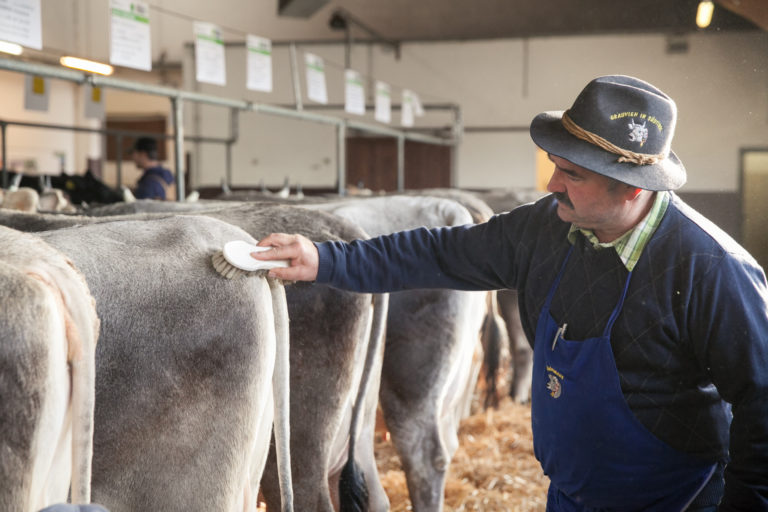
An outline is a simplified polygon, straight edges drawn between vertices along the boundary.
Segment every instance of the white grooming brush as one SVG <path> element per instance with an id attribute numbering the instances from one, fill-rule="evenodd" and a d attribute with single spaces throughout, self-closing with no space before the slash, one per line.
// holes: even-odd
<path id="1" fill-rule="evenodd" d="M 222 251 L 217 252 L 212 258 L 213 266 L 217 272 L 228 279 L 236 278 L 249 272 L 263 271 L 267 271 L 274 268 L 285 268 L 290 266 L 289 260 L 273 260 L 269 261 L 255 260 L 249 253 L 267 251 L 272 248 L 257 246 L 244 241 L 230 241 L 225 244 Z"/>

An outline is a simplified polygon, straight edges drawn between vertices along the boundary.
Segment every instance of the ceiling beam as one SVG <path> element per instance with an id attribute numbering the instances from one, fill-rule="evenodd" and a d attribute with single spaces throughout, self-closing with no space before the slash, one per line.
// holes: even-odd
<path id="1" fill-rule="evenodd" d="M 768 31 L 768 3 L 764 0 L 715 0 L 716 4 L 728 10 L 745 18 L 764 30 Z"/>

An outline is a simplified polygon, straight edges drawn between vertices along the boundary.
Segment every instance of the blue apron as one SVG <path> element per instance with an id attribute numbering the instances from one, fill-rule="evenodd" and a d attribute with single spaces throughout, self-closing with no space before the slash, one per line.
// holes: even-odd
<path id="1" fill-rule="evenodd" d="M 558 326 L 550 314 L 552 297 L 559 284 L 572 251 L 572 246 L 549 292 L 538 320 L 535 339 L 532 397 L 532 421 L 534 452 L 551 481 L 546 512 L 606 511 L 617 512 L 673 512 L 685 510 L 713 474 L 715 466 L 674 449 L 654 436 L 637 420 L 624 399 L 610 343 L 611 329 L 622 308 L 632 273 L 628 276 L 621 296 L 601 336 L 580 341 L 566 340 L 567 326 Z"/>

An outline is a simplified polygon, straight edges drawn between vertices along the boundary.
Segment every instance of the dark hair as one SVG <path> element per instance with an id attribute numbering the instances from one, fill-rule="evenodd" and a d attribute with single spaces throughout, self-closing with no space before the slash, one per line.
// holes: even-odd
<path id="1" fill-rule="evenodd" d="M 158 160 L 158 147 L 157 142 L 155 139 L 147 137 L 140 137 L 135 141 L 133 148 L 134 151 L 138 151 L 145 152 L 150 160 Z"/>

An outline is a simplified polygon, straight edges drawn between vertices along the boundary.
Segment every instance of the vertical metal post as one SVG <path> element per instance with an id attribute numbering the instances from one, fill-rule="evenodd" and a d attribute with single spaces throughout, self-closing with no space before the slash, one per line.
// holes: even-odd
<path id="1" fill-rule="evenodd" d="M 376 95 L 375 97 L 376 90 L 376 86 L 374 76 L 374 69 L 373 61 L 374 57 L 373 50 L 373 46 L 370 42 L 367 47 L 368 53 L 368 57 L 367 76 L 368 82 L 367 91 L 368 97 L 367 99 L 370 104 L 375 105 Z"/>
<path id="2" fill-rule="evenodd" d="M 346 191 L 346 122 L 342 122 L 337 125 L 337 191 L 340 196 L 344 196 Z"/>
<path id="3" fill-rule="evenodd" d="M 0 123 L 1 138 L 2 152 L 2 188 L 8 190 L 9 182 L 7 168 L 7 150 L 6 131 L 7 127 L 6 123 Z"/>
<path id="4" fill-rule="evenodd" d="M 528 38 L 524 38 L 523 42 L 522 69 L 521 77 L 522 81 L 522 97 L 527 99 L 528 95 L 529 69 L 529 42 Z"/>
<path id="5" fill-rule="evenodd" d="M 291 67 L 293 86 L 294 90 L 295 108 L 300 111 L 303 109 L 301 90 L 296 52 L 296 45 L 292 42 L 290 46 Z"/>
<path id="6" fill-rule="evenodd" d="M 235 108 L 230 108 L 230 135 L 226 145 L 226 169 L 225 182 L 228 188 L 232 186 L 232 151 L 233 143 L 239 138 L 239 110 Z"/>
<path id="7" fill-rule="evenodd" d="M 404 174 L 405 150 L 405 139 L 404 135 L 400 134 L 397 138 L 397 191 L 400 192 L 404 191 Z"/>
<path id="8" fill-rule="evenodd" d="M 452 133 L 453 142 L 451 145 L 450 170 L 450 186 L 454 187 L 458 185 L 458 163 L 459 143 L 463 136 L 463 119 L 461 110 L 458 106 L 453 108 L 454 118 L 454 123 Z"/>
<path id="9" fill-rule="evenodd" d="M 116 178 L 117 188 L 123 187 L 122 186 L 122 135 L 117 133 L 116 138 Z"/>
<path id="10" fill-rule="evenodd" d="M 184 161 L 184 142 L 183 113 L 182 109 L 183 105 L 178 97 L 171 97 L 173 117 L 175 169 L 176 173 L 176 198 L 178 202 L 183 202 L 185 198 Z"/>
<path id="11" fill-rule="evenodd" d="M 351 49 L 352 43 L 351 32 L 349 27 L 349 23 L 347 23 L 345 29 L 345 69 L 351 69 Z"/>

